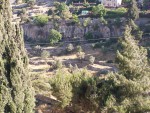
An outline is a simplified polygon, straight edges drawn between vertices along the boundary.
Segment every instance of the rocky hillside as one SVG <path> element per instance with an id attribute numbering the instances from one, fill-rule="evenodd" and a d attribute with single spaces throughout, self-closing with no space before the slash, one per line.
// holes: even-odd
<path id="1" fill-rule="evenodd" d="M 75 25 L 70 23 L 70 22 L 62 20 L 59 21 L 59 25 L 58 30 L 63 36 L 63 38 L 67 40 L 75 38 L 80 38 L 80 39 L 84 38 L 84 36 L 88 33 L 92 33 L 93 37 L 96 38 L 108 38 L 114 36 L 120 36 L 122 34 L 123 28 L 121 27 L 117 28 L 115 25 L 109 26 L 104 24 L 99 21 L 99 19 L 93 19 L 89 22 L 87 26 L 84 26 L 83 24 L 86 19 L 87 18 L 82 18 L 84 19 L 80 19 L 80 25 Z M 52 22 L 48 22 L 44 27 L 40 27 L 33 24 L 25 24 L 23 25 L 24 33 L 26 39 L 30 38 L 35 39 L 43 39 L 48 38 L 50 29 L 53 29 L 54 27 L 53 23 Z"/>

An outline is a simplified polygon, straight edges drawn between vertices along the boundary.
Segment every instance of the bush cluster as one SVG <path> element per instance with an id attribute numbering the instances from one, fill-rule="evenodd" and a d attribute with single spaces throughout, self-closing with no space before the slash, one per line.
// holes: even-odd
<path id="1" fill-rule="evenodd" d="M 116 18 L 125 17 L 126 16 L 127 10 L 128 9 L 122 7 L 114 10 L 107 10 L 107 12 L 105 16 L 103 17 L 108 18 L 114 18 L 118 17 Z"/>
<path id="2" fill-rule="evenodd" d="M 34 23 L 38 26 L 42 27 L 48 23 L 49 19 L 50 18 L 46 15 L 39 15 L 34 18 Z"/>

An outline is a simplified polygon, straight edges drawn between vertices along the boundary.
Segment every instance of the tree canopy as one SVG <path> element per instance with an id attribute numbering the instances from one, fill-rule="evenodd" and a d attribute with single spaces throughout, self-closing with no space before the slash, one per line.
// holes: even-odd
<path id="1" fill-rule="evenodd" d="M 137 5 L 136 0 L 131 0 L 128 11 L 128 17 L 133 20 L 135 20 L 139 18 L 139 11 Z"/>
<path id="2" fill-rule="evenodd" d="M 92 11 L 94 14 L 95 15 L 99 15 L 100 17 L 104 17 L 106 15 L 106 11 L 105 7 L 101 4 L 100 4 L 96 6 L 93 6 Z"/>
<path id="3" fill-rule="evenodd" d="M 34 91 L 32 87 L 30 76 L 28 68 L 28 59 L 24 46 L 22 30 L 18 24 L 12 24 L 11 19 L 12 14 L 9 2 L 9 0 L 2 0 L 2 3 L 1 1 L 3 7 L 0 7 L 0 56 L 0 113 L 33 113 L 34 105 Z"/>
<path id="4" fill-rule="evenodd" d="M 34 22 L 35 24 L 41 27 L 42 27 L 46 24 L 48 23 L 49 19 L 50 18 L 46 15 L 39 15 L 35 17 Z"/>
<path id="5" fill-rule="evenodd" d="M 62 36 L 57 30 L 53 29 L 51 29 L 50 32 L 49 39 L 51 44 L 57 43 L 57 42 L 61 40 Z"/>

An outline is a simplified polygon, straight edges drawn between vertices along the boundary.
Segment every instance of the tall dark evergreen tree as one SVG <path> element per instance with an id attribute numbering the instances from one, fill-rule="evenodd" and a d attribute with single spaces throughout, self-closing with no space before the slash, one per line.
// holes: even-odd
<path id="1" fill-rule="evenodd" d="M 141 78 L 146 75 L 146 74 L 148 71 L 148 66 L 149 68 L 147 57 L 147 53 L 146 49 L 142 48 L 144 47 L 139 47 L 138 45 L 138 41 L 133 39 L 135 39 L 135 37 L 131 35 L 131 28 L 127 27 L 126 26 L 126 30 L 123 37 L 120 41 L 120 42 L 122 49 L 122 50 L 117 52 L 117 59 L 119 66 L 119 68 L 122 74 L 123 73 L 128 79 L 132 79 L 140 77 Z"/>
<path id="2" fill-rule="evenodd" d="M 0 113 L 31 113 L 33 112 L 34 104 L 34 95 L 33 89 L 31 85 L 30 77 L 28 71 L 28 60 L 24 46 L 22 31 L 19 25 L 14 25 L 11 21 L 12 14 L 11 11 L 9 0 L 1 0 L 0 5 Z"/>
<path id="3" fill-rule="evenodd" d="M 85 91 L 85 99 L 88 99 L 93 106 L 94 104 L 94 111 L 108 113 L 143 113 L 150 112 L 150 94 L 149 96 L 150 90 L 150 67 L 147 60 L 147 54 L 146 50 L 142 47 L 139 46 L 137 40 L 134 39 L 135 37 L 131 35 L 131 28 L 127 27 L 126 28 L 124 35 L 120 40 L 120 44 L 121 48 L 117 53 L 117 57 L 116 60 L 118 64 L 119 73 L 109 73 L 105 79 L 99 80 L 98 81 L 89 83 L 89 81 L 86 83 L 89 85 L 84 85 Z M 89 103 L 85 104 L 89 106 Z M 87 108 L 90 109 L 90 107 Z"/>
<path id="4" fill-rule="evenodd" d="M 139 18 L 139 10 L 138 9 L 136 0 L 131 0 L 128 11 L 128 18 L 133 19 L 131 20 L 135 20 Z"/>
<path id="5" fill-rule="evenodd" d="M 140 40 L 142 37 L 143 33 L 140 29 L 135 23 L 132 19 L 129 19 L 127 25 L 129 25 L 131 28 L 131 35 L 135 36 L 136 41 L 137 40 Z"/>
<path id="6" fill-rule="evenodd" d="M 117 107 L 119 109 L 123 108 L 125 112 L 140 113 L 149 112 L 150 110 L 150 94 L 149 96 L 150 90 L 150 67 L 148 63 L 147 54 L 147 50 L 140 46 L 139 45 L 137 40 L 135 40 L 135 37 L 131 35 L 131 28 L 127 27 L 123 37 L 120 41 L 121 47 L 122 48 L 121 50 L 117 52 L 117 57 L 116 59 L 118 63 L 119 70 L 120 70 L 119 75 L 114 78 L 114 83 L 116 84 L 115 89 L 119 91 L 115 94 L 120 99 Z"/>

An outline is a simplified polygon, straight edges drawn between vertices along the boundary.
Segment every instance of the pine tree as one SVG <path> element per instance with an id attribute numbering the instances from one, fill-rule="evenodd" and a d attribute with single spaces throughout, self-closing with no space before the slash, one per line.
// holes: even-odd
<path id="1" fill-rule="evenodd" d="M 116 60 L 118 64 L 119 72 L 117 73 L 109 73 L 105 79 L 99 79 L 96 83 L 87 85 L 87 89 L 89 89 L 85 91 L 86 98 L 91 101 L 92 105 L 97 104 L 99 105 L 94 109 L 106 113 L 143 113 L 150 112 L 150 94 L 149 96 L 150 90 L 150 69 L 149 65 L 147 61 L 147 53 L 145 49 L 141 47 L 139 47 L 137 40 L 134 40 L 134 36 L 131 35 L 131 29 L 127 26 L 124 35 L 120 41 L 121 49 L 117 52 L 117 56 Z M 94 99 L 89 97 L 93 97 L 94 94 Z"/>
<path id="2" fill-rule="evenodd" d="M 15 25 L 12 24 L 11 19 L 12 16 L 11 11 L 9 0 L 2 0 L 2 1 L 0 5 L 0 51 L 0 113 L 31 113 L 33 112 L 34 104 L 34 95 L 33 90 L 31 84 L 30 77 L 28 71 L 28 60 L 25 49 L 24 48 L 23 37 L 21 28 L 17 24 Z"/>
<path id="3" fill-rule="evenodd" d="M 139 47 L 138 45 L 138 41 L 133 39 L 135 39 L 135 37 L 131 35 L 131 28 L 127 27 L 126 26 L 126 30 L 123 37 L 120 41 L 121 46 L 122 50 L 117 52 L 117 60 L 119 64 L 119 68 L 122 74 L 123 73 L 128 79 L 141 78 L 146 75 L 146 74 L 148 70 L 148 66 L 149 68 L 147 57 L 147 53 L 146 49 L 142 48 L 144 47 Z"/>
<path id="4" fill-rule="evenodd" d="M 148 63 L 147 55 L 147 51 L 142 47 L 139 46 L 137 41 L 133 39 L 136 37 L 131 36 L 131 29 L 128 27 L 126 27 L 126 30 L 123 37 L 120 41 L 121 46 L 121 50 L 117 52 L 117 59 L 119 70 L 120 70 L 119 75 L 112 77 L 113 79 L 114 90 L 118 90 L 117 91 L 113 97 L 117 97 L 118 99 L 116 99 L 116 103 L 119 105 L 114 107 L 114 108 L 119 110 L 123 108 L 124 112 L 140 112 L 138 113 L 149 112 L 150 110 L 150 94 L 149 96 L 150 88 L 150 67 Z M 119 102 L 117 102 L 117 101 L 119 98 Z"/>

